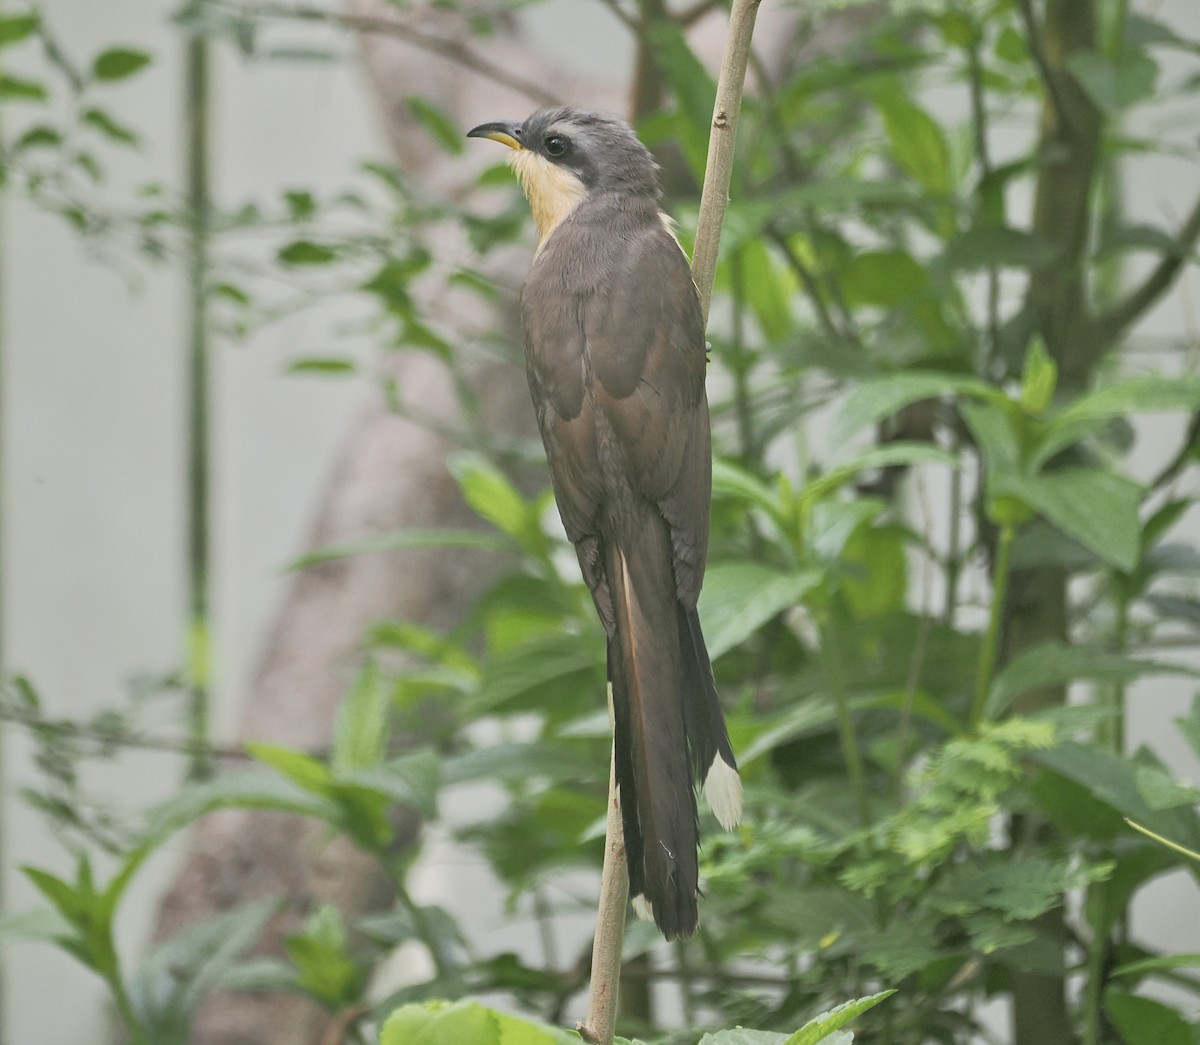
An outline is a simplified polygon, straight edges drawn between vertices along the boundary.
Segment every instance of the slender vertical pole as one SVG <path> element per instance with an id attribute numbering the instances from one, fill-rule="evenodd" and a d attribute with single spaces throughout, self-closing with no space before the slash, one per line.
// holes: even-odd
<path id="1" fill-rule="evenodd" d="M 7 508 L 5 493 L 5 461 L 6 447 L 4 419 L 9 416 L 6 406 L 7 391 L 4 378 L 4 319 L 5 235 L 4 213 L 5 193 L 0 185 L 0 686 L 7 677 L 5 637 L 6 588 L 4 584 L 6 573 L 5 515 Z M 0 852 L 6 852 L 6 816 L 8 795 L 5 753 L 6 733 L 0 721 Z M 4 963 L 4 952 L 0 948 L 0 1045 L 4 1045 L 7 1040 L 7 980 Z M 0 917 L 6 912 L 5 870 L 0 866 Z M 5 4 L 0 0 L 0 12 Z"/>
<path id="2" fill-rule="evenodd" d="M 614 1035 L 617 998 L 628 896 L 628 879 L 621 809 L 616 781 L 614 748 L 610 762 L 610 780 L 599 913 L 593 944 L 591 976 L 587 1020 L 577 1028 L 586 1042 L 611 1045 Z M 610 721 L 612 717 L 611 685 L 609 691 Z"/>
<path id="3" fill-rule="evenodd" d="M 210 737 L 211 640 L 209 593 L 210 567 L 210 454 L 209 437 L 210 392 L 207 297 L 209 214 L 209 57 L 207 40 L 198 33 L 187 38 L 185 56 L 185 175 L 189 220 L 188 270 L 189 292 L 189 338 L 187 384 L 187 581 L 188 639 L 187 644 L 189 737 L 195 745 L 188 772 L 193 779 L 207 776 L 211 770 L 210 760 L 203 750 Z"/>
<path id="4" fill-rule="evenodd" d="M 0 686 L 7 677 L 6 654 L 6 560 L 5 522 L 7 507 L 5 483 L 6 443 L 5 418 L 9 417 L 6 402 L 8 397 L 4 373 L 4 318 L 7 313 L 4 307 L 6 227 L 4 221 L 5 192 L 0 184 Z M 8 786 L 5 754 L 6 736 L 3 722 L 0 722 L 0 852 L 6 852 Z M 0 947 L 0 1045 L 7 1043 L 7 980 L 3 951 Z M 4 867 L 0 865 L 0 916 L 6 913 L 7 892 Z M 0 13 L 6 5 L 0 0 Z"/>

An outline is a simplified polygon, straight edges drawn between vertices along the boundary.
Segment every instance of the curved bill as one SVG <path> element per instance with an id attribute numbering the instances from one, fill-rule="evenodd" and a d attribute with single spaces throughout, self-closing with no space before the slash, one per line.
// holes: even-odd
<path id="1" fill-rule="evenodd" d="M 524 149 L 521 139 L 522 131 L 522 124 L 514 121 L 496 121 L 479 125 L 468 132 L 466 137 L 484 138 L 499 142 L 513 149 Z"/>

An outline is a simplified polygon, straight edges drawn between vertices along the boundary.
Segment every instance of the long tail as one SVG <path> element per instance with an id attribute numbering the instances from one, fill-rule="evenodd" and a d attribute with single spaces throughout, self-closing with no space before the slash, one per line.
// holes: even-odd
<path id="1" fill-rule="evenodd" d="M 732 826 L 740 818 L 741 788 L 695 610 L 684 610 L 676 595 L 669 538 L 662 520 L 655 520 L 619 544 L 610 542 L 605 565 L 617 623 L 608 650 L 609 678 L 613 688 L 617 780 L 620 792 L 631 893 L 638 913 L 650 913 L 667 940 L 690 935 L 697 926 L 698 834 L 693 769 L 705 785 L 705 794 L 723 826 Z"/>

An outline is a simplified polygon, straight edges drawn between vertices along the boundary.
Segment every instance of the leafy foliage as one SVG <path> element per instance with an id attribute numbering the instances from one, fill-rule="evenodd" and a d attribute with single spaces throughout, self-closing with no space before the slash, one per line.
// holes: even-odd
<path id="1" fill-rule="evenodd" d="M 1139 891 L 1200 851 L 1196 789 L 1176 778 L 1159 753 L 1125 742 L 1128 685 L 1150 675 L 1187 672 L 1154 653 L 1157 643 L 1196 643 L 1200 554 L 1194 537 L 1200 384 L 1180 354 L 1156 373 L 1126 360 L 1138 312 L 1165 288 L 1130 291 L 1119 264 L 1135 251 L 1190 264 L 1196 236 L 1130 224 L 1110 190 L 1118 163 L 1190 143 L 1185 127 L 1158 143 L 1123 135 L 1121 120 L 1152 98 L 1196 96 L 1198 42 L 1107 0 L 1087 4 L 1101 27 L 1095 38 L 1047 48 L 1014 3 L 923 0 L 876 9 L 837 52 L 811 54 L 747 102 L 710 335 L 716 457 L 712 535 L 701 613 L 745 780 L 744 825 L 724 834 L 705 816 L 703 933 L 667 950 L 633 925 L 625 955 L 677 984 L 692 1025 L 674 1033 L 633 1012 L 625 1029 L 646 1039 L 707 1045 L 960 1042 L 980 1033 L 979 1002 L 1002 995 L 1018 1008 L 1039 1004 L 1022 993 L 1022 974 L 1033 969 L 1060 984 L 1060 1015 L 1082 1042 L 1192 1041 L 1187 1006 L 1194 1008 L 1196 955 L 1168 955 L 1130 934 L 1128 912 Z M 541 449 L 483 430 L 468 379 L 489 339 L 463 337 L 423 306 L 417 287 L 432 278 L 491 305 L 506 298 L 488 273 L 492 254 L 523 237 L 527 218 L 516 202 L 487 216 L 403 172 L 369 162 L 327 199 L 302 187 L 213 216 L 218 249 L 210 302 L 221 330 L 235 336 L 335 294 L 352 294 L 368 307 L 367 326 L 387 350 L 423 351 L 442 361 L 464 390 L 460 450 L 449 462 L 464 499 L 481 518 L 479 530 L 390 533 L 308 555 L 298 568 L 346 555 L 419 546 L 499 554 L 507 565 L 470 614 L 449 634 L 417 621 L 381 621 L 364 638 L 364 659 L 327 752 L 252 746 L 259 771 L 189 786 L 161 806 L 119 819 L 84 803 L 77 765 L 129 737 L 132 720 L 54 722 L 28 680 L 15 680 L 2 708 L 30 724 L 47 778 L 32 794 L 77 855 L 72 876 L 26 870 L 49 906 L 0 925 L 0 934 L 51 940 L 104 978 L 133 1037 L 162 1044 L 187 1041 L 187 1022 L 203 992 L 213 986 L 298 992 L 347 1021 L 378 1026 L 382 1045 L 548 1045 L 579 1040 L 551 1025 L 585 984 L 582 963 L 480 950 L 453 910 L 420 903 L 407 890 L 413 854 L 396 851 L 397 804 L 433 821 L 455 788 L 488 785 L 503 798 L 503 809 L 445 825 L 457 842 L 480 853 L 506 891 L 508 910 L 556 932 L 549 896 L 566 871 L 599 867 L 609 725 L 603 709 L 602 647 L 591 606 L 541 483 L 527 473 Z M 269 904 L 231 914 L 164 945 L 135 974 L 120 967 L 111 930 L 128 882 L 162 840 L 212 808 L 251 806 L 307 815 L 371 855 L 396 893 L 396 908 L 352 923 L 328 906 L 312 911 L 282 958 L 245 959 Z M 70 62 L 36 10 L 0 17 L 0 49 L 33 48 L 47 56 L 38 78 L 0 77 L 0 170 L 7 188 L 60 215 L 100 249 L 160 262 L 182 244 L 188 215 L 163 187 L 145 186 L 119 215 L 95 203 L 107 151 L 138 145 L 108 92 L 153 61 L 125 44 Z M 656 17 L 644 28 L 664 102 L 638 130 L 666 155 L 675 149 L 668 200 L 688 243 L 715 87 L 679 26 Z M 1091 168 L 1057 142 L 1029 137 L 999 161 L 996 122 L 1035 123 L 1048 106 L 1075 105 L 1098 158 Z M 195 0 L 180 17 L 190 30 L 260 48 L 259 24 L 230 5 Z M 398 946 L 424 951 L 432 971 L 376 1005 L 369 975 Z M 432 143 L 455 155 L 463 148 L 452 118 L 426 97 L 406 104 Z M 1135 416 L 1163 412 L 1194 418 L 1170 449 L 1140 446 Z M 1015 202 L 1031 193 L 1081 207 L 1075 243 L 1042 210 L 1030 217 Z M 452 264 L 438 257 L 430 233 L 439 222 L 459 224 L 470 246 Z M 352 371 L 358 363 L 305 350 L 292 369 L 312 376 Z M 1138 992 L 1156 980 L 1191 993 L 1179 1009 Z M 1178 725 L 1200 758 L 1200 700 Z M 483 993 L 542 1017 L 542 1024 L 479 1005 Z M 1165 49 L 1192 60 L 1188 76 L 1168 84 Z M 959 102 L 946 117 L 923 89 L 936 81 Z M 252 259 L 236 246 L 251 229 L 271 245 Z M 589 896 L 556 890 L 564 914 L 590 907 Z M 101 846 L 118 869 L 99 883 L 91 853 Z M 484 172 L 480 187 L 512 184 L 504 169 Z M 71 98 L 69 120 L 50 108 L 56 93 Z M 392 404 L 438 426 L 389 388 Z"/>

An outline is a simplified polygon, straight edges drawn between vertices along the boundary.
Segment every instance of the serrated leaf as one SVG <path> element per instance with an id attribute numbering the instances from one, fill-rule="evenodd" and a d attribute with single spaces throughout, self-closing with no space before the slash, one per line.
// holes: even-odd
<path id="1" fill-rule="evenodd" d="M 895 993 L 895 990 L 888 990 L 873 995 L 844 1003 L 811 1021 L 785 1041 L 784 1045 L 816 1045 L 821 1042 L 826 1042 L 831 1034 L 855 1020 L 861 1015 Z"/>
<path id="2" fill-rule="evenodd" d="M 714 660 L 746 639 L 765 623 L 783 611 L 799 603 L 823 579 L 819 571 L 809 570 L 781 574 L 778 570 L 753 562 L 735 563 L 726 562 L 712 567 L 707 571 L 699 602 L 699 610 L 710 655 Z"/>
<path id="3" fill-rule="evenodd" d="M 111 48 L 98 55 L 93 62 L 92 75 L 99 81 L 112 82 L 128 78 L 152 63 L 152 57 L 148 53 L 138 50 L 126 48 Z"/>
<path id="4" fill-rule="evenodd" d="M 1141 486 L 1116 474 L 1096 469 L 1073 469 L 1032 476 L 1004 473 L 991 476 L 991 492 L 1017 498 L 1063 532 L 1078 541 L 1106 562 L 1129 573 L 1136 567 L 1140 552 L 1140 527 L 1138 514 L 1142 493 Z"/>

